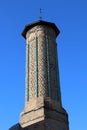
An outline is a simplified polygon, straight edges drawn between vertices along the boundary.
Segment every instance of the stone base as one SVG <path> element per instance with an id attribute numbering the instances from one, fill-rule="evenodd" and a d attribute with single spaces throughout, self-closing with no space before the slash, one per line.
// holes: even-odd
<path id="1" fill-rule="evenodd" d="M 52 130 L 50 129 L 55 130 L 69 130 L 68 123 L 68 116 L 66 112 L 61 106 L 62 105 L 58 104 L 59 103 L 55 101 L 50 99 L 51 98 L 45 98 L 39 97 L 38 99 L 37 97 L 35 101 L 35 99 L 30 102 L 29 102 L 26 104 L 24 109 L 21 114 L 20 119 L 20 130 L 35 130 L 33 129 L 38 130 Z"/>

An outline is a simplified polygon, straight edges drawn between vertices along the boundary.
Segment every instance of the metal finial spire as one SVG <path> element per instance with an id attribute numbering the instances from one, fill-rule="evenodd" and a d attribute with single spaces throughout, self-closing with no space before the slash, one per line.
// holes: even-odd
<path id="1" fill-rule="evenodd" d="M 40 20 L 42 20 L 42 9 L 40 7 Z"/>

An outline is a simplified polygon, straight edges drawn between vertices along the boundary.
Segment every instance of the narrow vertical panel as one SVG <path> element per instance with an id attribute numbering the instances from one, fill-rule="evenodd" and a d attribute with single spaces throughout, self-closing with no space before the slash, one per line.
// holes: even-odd
<path id="1" fill-rule="evenodd" d="M 35 40 L 36 48 L 36 97 L 38 97 L 38 38 L 36 36 Z"/>
<path id="2" fill-rule="evenodd" d="M 46 47 L 47 59 L 47 68 L 48 80 L 48 86 L 47 84 L 48 90 L 48 97 L 52 96 L 51 95 L 51 93 L 50 86 L 51 88 L 50 81 L 50 63 L 49 50 L 49 45 L 48 41 L 49 43 L 47 36 L 46 37 Z"/>
<path id="3" fill-rule="evenodd" d="M 28 101 L 29 101 L 29 44 L 27 42 L 26 47 L 26 87 L 25 94 L 26 92 L 25 96 L 25 100 Z"/>
<path id="4" fill-rule="evenodd" d="M 30 56 L 29 51 L 29 42 L 28 45 L 28 85 L 27 92 L 28 90 L 27 95 L 27 101 L 29 101 L 29 54 Z"/>
<path id="5" fill-rule="evenodd" d="M 26 82 L 25 95 L 25 101 L 27 101 L 27 94 L 28 82 L 28 44 L 26 44 Z"/>
<path id="6" fill-rule="evenodd" d="M 56 71 L 57 69 L 56 74 L 56 79 L 57 81 L 56 80 L 57 86 L 57 97 L 59 102 L 61 103 L 61 96 L 60 87 L 59 74 L 58 62 L 57 53 L 57 44 L 56 42 L 55 50 L 56 54 L 55 52 L 56 60 Z"/>

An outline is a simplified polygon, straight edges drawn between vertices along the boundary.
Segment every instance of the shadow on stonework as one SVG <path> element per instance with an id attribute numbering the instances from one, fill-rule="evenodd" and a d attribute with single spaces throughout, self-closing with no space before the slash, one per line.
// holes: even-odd
<path id="1" fill-rule="evenodd" d="M 22 130 L 20 128 L 20 124 L 18 123 L 14 125 L 10 128 L 7 130 Z"/>
<path id="2" fill-rule="evenodd" d="M 44 122 L 44 121 L 40 122 L 39 122 L 32 125 L 28 126 L 24 128 L 21 127 L 19 123 L 18 123 L 14 125 L 10 128 L 7 130 L 44 130 L 44 125 L 45 127 Z"/>

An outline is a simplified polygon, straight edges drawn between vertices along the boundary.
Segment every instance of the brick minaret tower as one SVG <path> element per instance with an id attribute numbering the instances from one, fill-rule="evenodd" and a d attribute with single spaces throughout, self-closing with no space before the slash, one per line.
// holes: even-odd
<path id="1" fill-rule="evenodd" d="M 68 117 L 67 112 L 63 109 L 61 101 L 60 83 L 59 78 L 58 60 L 57 53 L 57 47 L 56 38 L 59 34 L 60 32 L 59 30 L 54 23 L 47 22 L 45 21 L 40 20 L 25 26 L 24 31 L 23 29 L 22 35 L 26 40 L 26 79 L 25 98 L 25 105 L 24 109 L 21 113 L 20 118 L 20 123 L 19 121 L 20 126 L 19 130 L 65 130 L 69 130 L 68 123 Z"/>
<path id="2" fill-rule="evenodd" d="M 51 130 L 49 129 L 56 130 L 68 130 L 68 122 L 67 115 L 66 111 L 62 108 L 61 97 L 60 87 L 59 76 L 57 51 L 57 47 L 56 38 L 58 35 L 60 31 L 59 30 L 54 23 L 52 23 L 40 20 L 40 21 L 35 22 L 30 24 L 26 26 L 25 27 L 22 33 L 23 36 L 26 40 L 26 92 L 25 96 L 26 100 L 25 103 L 25 107 L 21 114 L 20 119 L 20 124 L 22 128 L 25 128 L 29 126 L 33 130 L 37 128 L 37 130 Z M 36 127 L 33 126 L 36 125 Z"/>

